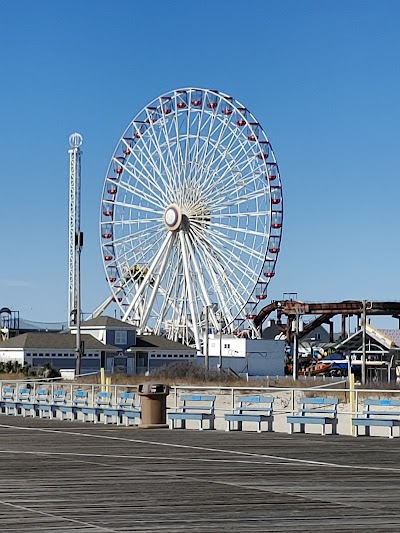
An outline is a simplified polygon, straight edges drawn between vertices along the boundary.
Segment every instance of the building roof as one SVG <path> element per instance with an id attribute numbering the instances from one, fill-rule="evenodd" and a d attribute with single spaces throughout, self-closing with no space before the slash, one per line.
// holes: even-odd
<path id="1" fill-rule="evenodd" d="M 366 324 L 366 335 L 382 346 L 388 350 L 395 349 L 399 346 L 387 332 L 392 330 L 380 330 L 374 327 L 369 324 Z M 362 341 L 362 330 L 361 328 L 349 337 L 343 340 L 337 345 L 337 349 L 353 350 L 358 349 Z"/>
<path id="2" fill-rule="evenodd" d="M 105 327 L 123 329 L 133 329 L 137 330 L 135 326 L 129 323 L 109 316 L 104 315 L 81 322 L 81 329 L 95 327 Z"/>
<path id="3" fill-rule="evenodd" d="M 11 338 L 0 343 L 0 350 L 5 349 L 51 349 L 74 350 L 76 347 L 76 335 L 50 332 L 28 332 Z M 81 335 L 81 340 L 84 341 L 85 349 L 107 351 L 121 351 L 117 347 L 110 345 L 105 345 L 90 335 Z"/>
<path id="4" fill-rule="evenodd" d="M 396 346 L 396 347 L 400 347 L 400 329 L 379 329 L 378 331 L 388 338 L 392 340 Z"/>
<path id="5" fill-rule="evenodd" d="M 178 342 L 173 341 L 161 336 L 153 335 L 144 335 L 136 337 L 136 345 L 128 349 L 135 352 L 139 348 L 145 348 L 152 349 L 156 348 L 160 349 L 169 350 L 191 352 L 196 353 L 196 349 L 189 347 Z"/>

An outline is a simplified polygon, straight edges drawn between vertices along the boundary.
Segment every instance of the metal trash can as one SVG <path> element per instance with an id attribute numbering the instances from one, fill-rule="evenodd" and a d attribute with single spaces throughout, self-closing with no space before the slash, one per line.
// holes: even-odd
<path id="1" fill-rule="evenodd" d="M 166 421 L 166 399 L 169 393 L 169 387 L 165 384 L 147 382 L 138 385 L 138 394 L 141 398 L 141 418 L 142 422 L 138 427 L 143 429 L 150 428 L 167 428 L 169 427 Z"/>

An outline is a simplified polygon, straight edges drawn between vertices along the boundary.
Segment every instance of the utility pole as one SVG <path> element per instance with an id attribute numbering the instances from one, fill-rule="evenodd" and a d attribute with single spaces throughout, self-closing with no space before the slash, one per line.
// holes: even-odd
<path id="1" fill-rule="evenodd" d="M 365 385 L 366 381 L 366 322 L 367 324 L 366 315 L 366 300 L 363 300 L 362 303 L 362 349 L 361 372 L 361 381 L 362 385 Z"/>
<path id="2" fill-rule="evenodd" d="M 220 318 L 219 327 L 220 325 L 219 334 L 219 370 L 221 373 L 222 369 L 222 323 L 223 325 L 222 317 Z"/>
<path id="3" fill-rule="evenodd" d="M 293 350 L 293 380 L 297 380 L 298 378 L 298 355 L 299 333 L 299 315 L 297 310 L 296 309 L 295 323 L 294 321 Z M 293 327 L 293 322 L 292 325 Z"/>

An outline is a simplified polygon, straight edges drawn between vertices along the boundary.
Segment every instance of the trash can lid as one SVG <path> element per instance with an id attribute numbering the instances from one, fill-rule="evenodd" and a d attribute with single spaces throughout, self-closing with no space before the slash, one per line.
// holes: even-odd
<path id="1" fill-rule="evenodd" d="M 169 387 L 167 384 L 150 382 L 144 382 L 146 383 L 139 384 L 138 387 L 138 393 L 141 394 L 163 394 L 168 395 L 169 393 Z"/>

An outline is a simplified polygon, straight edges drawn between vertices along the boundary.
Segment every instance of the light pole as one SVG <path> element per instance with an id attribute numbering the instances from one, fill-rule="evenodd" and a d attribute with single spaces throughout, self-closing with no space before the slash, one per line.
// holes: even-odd
<path id="1" fill-rule="evenodd" d="M 362 303 L 362 349 L 361 372 L 361 381 L 362 385 L 365 385 L 366 381 L 366 300 L 363 300 Z"/>
<path id="2" fill-rule="evenodd" d="M 222 369 L 222 323 L 223 325 L 222 317 L 219 322 L 220 327 L 219 330 L 219 370 L 221 373 Z"/>
<path id="3" fill-rule="evenodd" d="M 209 370 L 209 339 L 208 335 L 209 323 L 209 309 L 207 305 L 206 305 L 204 309 L 205 315 L 205 333 L 203 343 L 204 348 L 203 349 L 204 354 L 205 358 L 205 369 L 207 373 Z"/>

